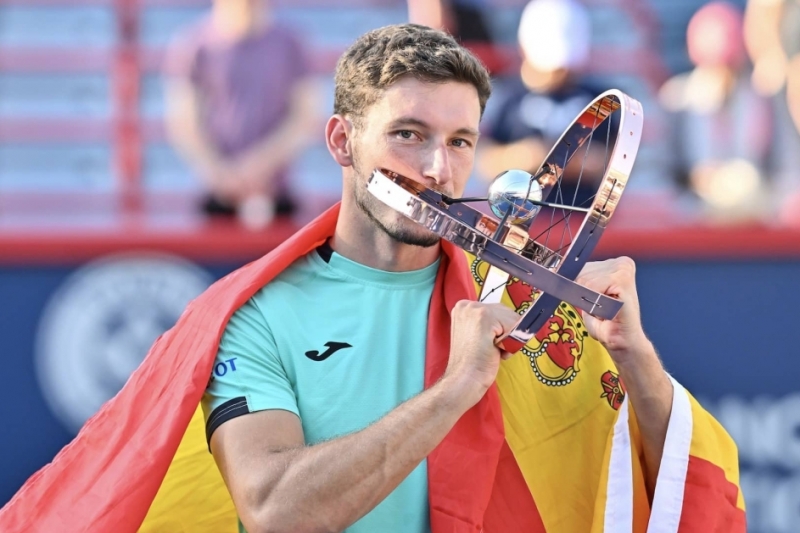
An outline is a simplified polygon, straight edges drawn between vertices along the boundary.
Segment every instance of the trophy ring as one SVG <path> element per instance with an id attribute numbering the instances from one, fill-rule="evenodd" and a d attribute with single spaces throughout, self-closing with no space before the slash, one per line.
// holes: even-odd
<path id="1" fill-rule="evenodd" d="M 518 169 L 502 172 L 491 184 L 487 198 L 451 198 L 388 169 L 376 169 L 366 185 L 371 194 L 399 212 L 490 265 L 482 286 L 480 301 L 499 302 L 509 281 L 516 278 L 532 287 L 530 303 L 520 307 L 520 321 L 501 341 L 504 350 L 513 353 L 522 348 L 548 320 L 562 301 L 602 319 L 613 319 L 622 305 L 620 301 L 584 287 L 574 281 L 596 246 L 617 206 L 626 185 L 639 148 L 643 124 L 643 112 L 641 103 L 620 91 L 612 89 L 601 94 L 583 110 L 561 136 L 534 175 Z M 466 204 L 488 201 L 490 215 Z"/>

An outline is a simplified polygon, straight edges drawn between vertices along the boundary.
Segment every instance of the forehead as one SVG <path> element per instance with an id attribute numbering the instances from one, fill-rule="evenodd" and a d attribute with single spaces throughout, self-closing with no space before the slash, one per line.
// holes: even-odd
<path id="1" fill-rule="evenodd" d="M 372 123 L 380 123 L 389 122 L 401 117 L 411 117 L 420 119 L 434 127 L 458 129 L 467 127 L 477 129 L 480 121 L 480 103 L 477 90 L 472 84 L 453 81 L 438 83 L 424 82 L 412 77 L 404 77 L 384 90 L 377 101 L 366 111 L 366 119 Z"/>

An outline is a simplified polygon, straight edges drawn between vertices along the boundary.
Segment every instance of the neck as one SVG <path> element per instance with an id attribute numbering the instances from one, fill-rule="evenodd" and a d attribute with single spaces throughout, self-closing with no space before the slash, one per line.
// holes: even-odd
<path id="1" fill-rule="evenodd" d="M 527 61 L 523 61 L 520 72 L 520 75 L 524 85 L 530 90 L 538 92 L 548 92 L 556 90 L 566 85 L 570 80 L 570 72 L 566 69 L 559 69 L 547 72 L 536 69 L 530 65 Z"/>
<path id="2" fill-rule="evenodd" d="M 231 40 L 241 39 L 259 32 L 268 27 L 271 22 L 271 16 L 265 6 L 253 7 L 249 2 L 224 0 L 215 2 L 212 11 L 212 19 L 214 27 L 223 38 Z M 261 6 L 257 2 L 255 6 Z"/>
<path id="3" fill-rule="evenodd" d="M 427 248 L 400 243 L 387 234 L 358 207 L 352 197 L 345 197 L 342 203 L 333 240 L 330 245 L 337 253 L 360 264 L 384 271 L 397 272 L 417 270 L 427 267 L 437 260 L 441 251 L 438 245 Z"/>

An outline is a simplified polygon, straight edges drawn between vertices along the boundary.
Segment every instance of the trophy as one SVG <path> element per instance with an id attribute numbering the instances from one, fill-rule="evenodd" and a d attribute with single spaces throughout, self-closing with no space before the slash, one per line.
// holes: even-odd
<path id="1" fill-rule="evenodd" d="M 627 182 L 639 147 L 643 123 L 643 111 L 639 102 L 618 90 L 609 90 L 599 96 L 583 110 L 561 136 L 534 175 L 522 170 L 507 170 L 494 179 L 487 198 L 452 198 L 389 170 L 378 168 L 371 177 L 366 188 L 377 198 L 399 212 L 490 265 L 483 282 L 480 301 L 492 303 L 500 302 L 505 286 L 515 278 L 531 286 L 531 300 L 520 307 L 520 321 L 501 341 L 503 349 L 512 353 L 522 348 L 548 320 L 562 301 L 602 319 L 613 320 L 622 305 L 620 301 L 588 289 L 574 281 L 596 246 L 616 208 Z M 485 213 L 468 205 L 479 202 L 489 207 Z"/>

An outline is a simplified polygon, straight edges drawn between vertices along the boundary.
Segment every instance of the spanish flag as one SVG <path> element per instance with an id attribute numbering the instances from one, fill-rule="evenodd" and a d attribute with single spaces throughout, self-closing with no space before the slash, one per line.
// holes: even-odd
<path id="1" fill-rule="evenodd" d="M 663 457 L 652 502 L 645 491 L 642 452 L 635 414 L 606 350 L 587 335 L 576 310 L 564 305 L 526 347 L 502 365 L 497 381 L 480 402 L 467 412 L 427 459 L 432 533 L 560 533 L 567 532 L 728 533 L 745 532 L 744 503 L 739 489 L 736 447 L 724 430 L 677 382 Z M 224 328 L 234 311 L 296 259 L 318 247 L 333 234 L 338 214 L 337 205 L 269 254 L 220 280 L 189 305 L 174 328 L 160 337 L 120 393 L 87 422 L 75 439 L 49 464 L 32 476 L 0 513 L 0 530 L 4 533 L 178 533 L 233 533 L 238 530 L 235 510 L 205 443 L 203 421 L 199 406 Z M 431 387 L 445 370 L 449 349 L 450 311 L 458 300 L 475 298 L 487 266 L 446 242 L 430 307 L 424 384 Z M 523 295 L 531 288 L 513 279 L 506 288 L 506 303 L 516 306 L 525 305 Z"/>

